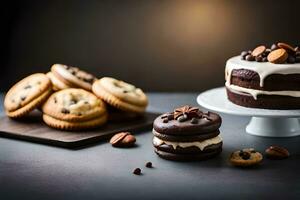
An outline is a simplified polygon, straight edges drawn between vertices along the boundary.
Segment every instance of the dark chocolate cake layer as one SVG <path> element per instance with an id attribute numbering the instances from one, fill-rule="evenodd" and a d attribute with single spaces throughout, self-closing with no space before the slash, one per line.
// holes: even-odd
<path id="1" fill-rule="evenodd" d="M 257 72 L 251 70 L 245 69 L 234 69 L 233 71 L 232 69 L 231 79 L 230 83 L 234 85 L 246 88 L 269 91 L 300 91 L 300 74 L 286 74 L 288 75 L 280 74 L 272 74 L 268 76 L 264 79 L 264 82 L 263 87 L 260 87 L 260 78 Z"/>
<path id="2" fill-rule="evenodd" d="M 246 107 L 258 108 L 273 109 L 283 110 L 290 109 L 300 109 L 300 98 L 288 96 L 272 95 L 259 95 L 258 94 L 257 99 L 254 99 L 252 95 L 235 91 L 229 90 L 231 89 L 226 88 L 228 99 L 232 102 L 238 105 Z"/>

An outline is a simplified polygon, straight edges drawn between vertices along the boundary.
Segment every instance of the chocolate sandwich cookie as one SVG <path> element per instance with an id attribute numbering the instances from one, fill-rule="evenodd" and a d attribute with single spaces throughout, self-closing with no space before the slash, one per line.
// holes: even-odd
<path id="1" fill-rule="evenodd" d="M 65 65 L 61 64 L 55 64 L 51 67 L 51 71 L 50 78 L 53 74 L 53 76 L 51 79 L 53 82 L 54 86 L 58 88 L 58 89 L 73 88 L 81 88 L 90 91 L 92 90 L 92 86 L 93 82 L 97 80 L 96 77 L 91 74 L 79 69 L 80 68 Z"/>
<path id="2" fill-rule="evenodd" d="M 156 152 L 160 157 L 171 160 L 185 161 L 186 160 L 201 160 L 209 158 L 218 154 L 222 151 L 222 139 L 219 135 L 220 133 L 219 128 L 222 122 L 221 118 L 218 114 L 210 112 L 202 112 L 198 107 L 185 106 L 175 109 L 173 112 L 164 114 L 156 118 L 153 125 L 153 135 L 154 133 L 153 144 Z"/>

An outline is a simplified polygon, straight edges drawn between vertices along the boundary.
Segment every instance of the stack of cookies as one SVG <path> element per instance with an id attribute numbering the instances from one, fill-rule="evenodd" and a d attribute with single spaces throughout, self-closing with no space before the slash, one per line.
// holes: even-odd
<path id="1" fill-rule="evenodd" d="M 14 85 L 5 96 L 4 105 L 7 116 L 11 118 L 22 118 L 38 107 L 43 113 L 43 119 L 45 123 L 51 127 L 63 130 L 80 130 L 102 126 L 110 120 L 114 121 L 119 121 L 131 119 L 142 116 L 146 109 L 148 102 L 147 97 L 141 89 L 135 87 L 135 86 L 113 78 L 106 77 L 99 79 L 92 75 L 75 67 L 68 66 L 60 64 L 56 64 L 51 67 L 51 71 L 46 74 L 39 73 L 28 76 Z"/>
<path id="2" fill-rule="evenodd" d="M 221 118 L 218 114 L 210 112 L 203 112 L 198 107 L 184 106 L 174 110 L 173 112 L 164 114 L 156 118 L 153 125 L 153 132 L 154 136 L 153 140 L 153 144 L 155 148 L 155 152 L 161 157 L 165 159 L 179 161 L 201 160 L 210 158 L 219 154 L 222 150 L 222 139 L 219 135 L 220 133 L 219 128 L 221 125 Z"/>

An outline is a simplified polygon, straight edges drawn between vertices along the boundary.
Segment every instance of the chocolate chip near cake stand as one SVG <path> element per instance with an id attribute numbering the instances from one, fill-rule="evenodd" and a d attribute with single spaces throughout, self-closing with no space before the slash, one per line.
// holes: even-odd
<path id="1" fill-rule="evenodd" d="M 252 117 L 249 123 L 246 127 L 246 132 L 252 135 L 268 137 L 285 137 L 300 136 L 300 120 L 298 119 L 300 116 L 300 110 L 280 110 L 264 109 L 248 108 L 233 104 L 227 98 L 226 91 L 225 87 L 221 87 L 208 90 L 198 95 L 197 100 L 198 104 L 206 109 L 227 114 L 237 115 L 244 116 L 248 116 Z"/>

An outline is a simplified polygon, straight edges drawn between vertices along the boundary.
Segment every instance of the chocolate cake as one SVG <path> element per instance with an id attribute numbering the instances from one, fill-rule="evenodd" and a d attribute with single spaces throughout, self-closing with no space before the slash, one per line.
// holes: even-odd
<path id="1" fill-rule="evenodd" d="M 300 53 L 298 47 L 294 48 L 287 44 L 283 43 L 277 43 L 276 45 L 272 45 L 271 50 L 262 45 L 251 51 L 246 51 L 242 52 L 241 56 L 237 56 L 229 59 L 226 64 L 225 75 L 226 83 L 225 83 L 228 99 L 235 104 L 246 107 L 272 109 L 300 109 Z"/>

